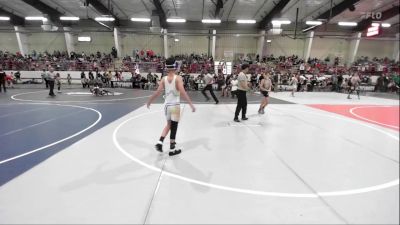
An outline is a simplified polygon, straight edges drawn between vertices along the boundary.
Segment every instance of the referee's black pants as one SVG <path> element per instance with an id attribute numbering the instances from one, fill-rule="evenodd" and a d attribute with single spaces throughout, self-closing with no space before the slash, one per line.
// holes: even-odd
<path id="1" fill-rule="evenodd" d="M 246 118 L 247 104 L 247 102 L 246 91 L 241 90 L 237 90 L 236 94 L 238 99 L 237 104 L 236 110 L 235 113 L 235 119 L 237 119 L 241 111 L 242 113 L 242 118 Z"/>
<path id="2" fill-rule="evenodd" d="M 209 98 L 206 93 L 207 90 L 209 90 L 211 94 L 211 95 L 216 103 L 218 103 L 219 102 L 213 91 L 212 84 L 207 84 L 209 85 L 206 85 L 202 91 L 202 93 L 208 101 L 209 99 Z"/>
<path id="3" fill-rule="evenodd" d="M 55 81 L 53 80 L 48 80 L 48 84 L 50 89 L 49 94 L 50 96 L 54 96 L 55 95 L 54 92 L 54 87 Z"/>

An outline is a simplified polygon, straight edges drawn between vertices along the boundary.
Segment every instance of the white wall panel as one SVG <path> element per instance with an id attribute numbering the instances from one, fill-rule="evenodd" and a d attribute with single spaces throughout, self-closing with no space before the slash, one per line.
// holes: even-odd
<path id="1" fill-rule="evenodd" d="M 299 57 L 303 57 L 305 45 L 305 39 L 298 39 L 294 40 L 294 39 L 288 37 L 278 36 L 275 36 L 271 37 L 267 37 L 267 39 L 271 40 L 271 42 L 267 44 L 267 49 L 266 54 L 269 55 L 273 54 L 275 56 L 283 56 L 298 55 Z"/>
<path id="2" fill-rule="evenodd" d="M 18 51 L 19 51 L 18 43 L 16 38 L 16 34 L 13 32 L 9 33 L 0 33 L 0 50 L 4 51 L 8 51 L 11 53 L 15 53 Z"/>
<path id="3" fill-rule="evenodd" d="M 37 53 L 47 51 L 51 53 L 55 50 L 65 51 L 66 50 L 66 46 L 64 33 L 56 33 L 45 32 L 41 33 L 30 33 L 27 38 L 28 40 L 28 45 L 29 53 L 31 53 L 34 49 Z"/>
<path id="4" fill-rule="evenodd" d="M 222 36 L 217 36 L 216 47 L 216 53 L 217 59 L 221 59 L 224 58 L 224 52 L 227 51 L 232 51 L 234 55 L 239 53 L 244 54 L 257 54 L 257 44 L 258 38 L 256 37 L 237 36 L 233 35 L 227 36 L 229 35 L 224 35 Z M 218 30 L 217 33 L 218 35 Z"/>
<path id="5" fill-rule="evenodd" d="M 344 63 L 346 59 L 347 61 L 349 46 L 349 41 L 344 39 L 337 39 L 325 38 L 315 37 L 313 40 L 310 57 L 315 57 L 320 59 L 324 59 L 328 56 L 332 62 L 334 58 L 337 57 L 341 58 Z"/>
<path id="6" fill-rule="evenodd" d="M 74 35 L 75 40 L 76 42 L 75 51 L 79 53 L 83 51 L 87 54 L 91 53 L 95 53 L 98 51 L 106 53 L 110 53 L 111 49 L 114 45 L 114 40 L 113 33 L 111 32 L 89 32 L 91 33 L 83 32 L 85 33 L 80 33 L 79 36 L 90 36 L 92 40 L 91 42 L 79 42 L 77 41 L 78 35 Z"/>
<path id="7" fill-rule="evenodd" d="M 208 36 L 168 36 L 169 55 L 188 54 L 208 54 Z M 176 43 L 175 39 L 180 39 Z"/>
<path id="8" fill-rule="evenodd" d="M 386 57 L 391 58 L 393 57 L 393 52 L 395 41 L 388 41 L 368 40 L 361 40 L 356 58 L 362 56 L 367 56 L 371 59 L 374 57 L 382 58 Z"/>
<path id="9" fill-rule="evenodd" d="M 163 55 L 163 39 L 161 35 L 150 35 L 138 34 L 126 33 L 122 33 L 121 38 L 122 36 L 122 54 L 123 56 L 128 55 L 132 56 L 132 54 L 133 50 L 137 49 L 138 50 L 152 50 L 158 55 Z"/>

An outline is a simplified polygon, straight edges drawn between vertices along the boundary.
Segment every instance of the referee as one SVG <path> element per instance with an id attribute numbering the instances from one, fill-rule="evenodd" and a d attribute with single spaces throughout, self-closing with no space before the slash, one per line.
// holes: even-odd
<path id="1" fill-rule="evenodd" d="M 234 120 L 236 122 L 240 122 L 239 118 L 238 117 L 241 111 L 242 113 L 242 120 L 249 120 L 246 116 L 247 106 L 247 101 L 246 92 L 249 90 L 248 81 L 246 74 L 248 73 L 248 69 L 249 65 L 245 64 L 241 66 L 241 71 L 238 76 L 237 81 L 238 79 L 238 86 L 237 95 L 238 99 Z"/>

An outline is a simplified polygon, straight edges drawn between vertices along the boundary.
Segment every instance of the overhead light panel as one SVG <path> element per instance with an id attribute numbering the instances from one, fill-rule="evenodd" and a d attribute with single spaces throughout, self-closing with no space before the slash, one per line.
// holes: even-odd
<path id="1" fill-rule="evenodd" d="M 169 18 L 168 17 L 167 22 L 172 23 L 185 23 L 186 21 L 186 19 L 178 18 Z"/>
<path id="2" fill-rule="evenodd" d="M 206 23 L 217 24 L 221 23 L 221 20 L 219 19 L 204 19 L 203 18 L 202 23 Z"/>
<path id="3" fill-rule="evenodd" d="M 389 23 L 382 23 L 381 26 L 385 28 L 391 27 L 391 24 Z"/>
<path id="4" fill-rule="evenodd" d="M 98 21 L 104 22 L 113 21 L 116 19 L 112 17 L 96 17 L 95 20 Z"/>
<path id="5" fill-rule="evenodd" d="M 265 41 L 268 43 L 269 43 L 273 42 L 270 40 Z"/>
<path id="6" fill-rule="evenodd" d="M 357 23 L 355 22 L 338 22 L 338 25 L 341 26 L 357 26 Z"/>
<path id="7" fill-rule="evenodd" d="M 309 25 L 320 25 L 324 22 L 320 21 L 306 21 L 306 24 Z"/>
<path id="8" fill-rule="evenodd" d="M 371 26 L 378 26 L 379 28 L 380 24 L 378 23 L 372 23 Z"/>
<path id="9" fill-rule="evenodd" d="M 64 17 L 60 17 L 60 20 L 65 21 L 77 21 L 81 19 L 78 17 L 66 17 L 62 16 Z"/>
<path id="10" fill-rule="evenodd" d="M 38 17 L 34 16 L 30 16 L 32 17 L 25 17 L 25 20 L 36 21 L 44 21 L 44 22 L 48 20 L 47 18 L 43 17 L 36 16 Z"/>
<path id="11" fill-rule="evenodd" d="M 79 36 L 78 39 L 79 42 L 90 42 L 91 41 L 91 37 L 87 36 Z"/>
<path id="12" fill-rule="evenodd" d="M 248 20 L 240 19 L 236 21 L 238 24 L 255 24 L 256 22 L 256 20 Z"/>
<path id="13" fill-rule="evenodd" d="M 177 39 L 174 39 L 175 42 L 179 42 L 180 40 L 176 38 Z"/>
<path id="14" fill-rule="evenodd" d="M 6 21 L 10 20 L 10 17 L 5 17 L 1 16 L 0 19 L 0 21 Z"/>
<path id="15" fill-rule="evenodd" d="M 283 25 L 291 24 L 291 21 L 287 20 L 273 20 L 270 22 L 274 25 L 280 25 L 285 24 Z"/>
<path id="16" fill-rule="evenodd" d="M 152 20 L 149 18 L 131 18 L 131 21 L 136 22 L 149 22 Z"/>

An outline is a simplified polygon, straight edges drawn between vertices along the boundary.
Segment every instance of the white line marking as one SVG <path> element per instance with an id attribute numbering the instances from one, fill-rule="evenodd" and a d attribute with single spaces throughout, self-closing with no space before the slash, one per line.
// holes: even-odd
<path id="1" fill-rule="evenodd" d="M 98 117 L 96 121 L 86 128 L 70 136 L 52 143 L 42 147 L 37 148 L 31 151 L 21 154 L 5 160 L 1 161 L 0 160 L 0 165 L 13 160 L 32 154 L 36 152 L 41 151 L 49 147 L 53 146 L 70 139 L 79 135 L 95 126 L 95 125 L 99 123 L 99 122 L 102 118 L 102 114 L 98 111 L 92 108 L 80 106 L 70 105 L 52 104 L 54 105 L 61 106 L 65 107 L 63 106 L 78 108 L 89 110 L 96 112 L 98 115 Z M 41 104 L 47 104 L 45 103 L 40 103 Z M 40 104 L 38 103 L 36 103 L 36 104 Z"/>
<path id="2" fill-rule="evenodd" d="M 356 109 L 367 108 L 382 108 L 393 107 L 391 106 L 363 106 L 359 107 L 355 107 L 350 109 L 350 113 L 354 116 L 362 120 L 364 120 L 372 123 L 381 125 L 397 129 L 399 129 L 399 127 L 398 126 L 390 125 L 382 123 L 372 120 L 366 118 L 359 115 L 354 112 Z"/>
<path id="3" fill-rule="evenodd" d="M 48 120 L 42 121 L 38 123 L 26 126 L 26 127 L 21 128 L 11 131 L 8 132 L 2 135 L 0 135 L 0 137 L 5 136 L 25 130 L 39 125 L 47 123 L 53 120 L 54 119 L 50 119 Z"/>
<path id="4" fill-rule="evenodd" d="M 18 96 L 35 93 L 43 92 L 45 91 L 37 91 L 35 92 L 27 92 L 16 94 L 11 96 L 11 99 L 18 101 L 28 102 L 47 103 L 77 103 L 96 102 L 104 102 L 117 101 L 132 100 L 150 97 L 152 95 L 135 97 L 130 98 L 112 99 L 94 100 L 73 101 L 50 101 L 34 100 L 15 98 Z"/>
<path id="5" fill-rule="evenodd" d="M 399 185 L 399 179 L 394 180 L 386 183 L 363 188 L 346 190 L 341 191 L 321 192 L 317 192 L 316 194 L 300 193 L 267 192 L 263 191 L 259 191 L 246 189 L 236 188 L 220 185 L 213 184 L 200 181 L 189 178 L 165 171 L 163 171 L 164 174 L 171 177 L 188 182 L 208 187 L 229 191 L 240 193 L 255 195 L 268 196 L 279 197 L 302 198 L 315 198 L 322 197 L 341 196 L 358 194 L 385 189 L 395 186 Z M 136 158 L 123 149 L 120 145 L 117 139 L 117 134 L 120 128 L 124 125 L 132 120 L 151 114 L 155 113 L 160 111 L 152 111 L 154 112 L 143 113 L 136 116 L 130 118 L 124 121 L 115 128 L 113 132 L 113 140 L 114 144 L 120 152 L 133 161 L 149 169 L 158 172 L 162 171 L 158 168 L 148 164 Z M 371 128 L 389 136 L 397 140 L 398 142 L 399 138 L 389 133 L 380 130 L 371 126 L 366 125 L 361 123 L 356 123 L 370 128 Z M 354 120 L 347 120 L 343 118 L 334 116 L 310 112 L 302 111 L 304 112 L 323 116 L 327 116 L 343 120 L 349 122 L 354 123 Z"/>
<path id="6" fill-rule="evenodd" d="M 21 114 L 28 113 L 26 112 L 31 112 L 38 111 L 46 109 L 47 108 L 39 108 L 37 109 L 32 109 L 24 111 L 15 112 L 1 115 L 0 118 L 4 118 L 10 116 Z"/>

